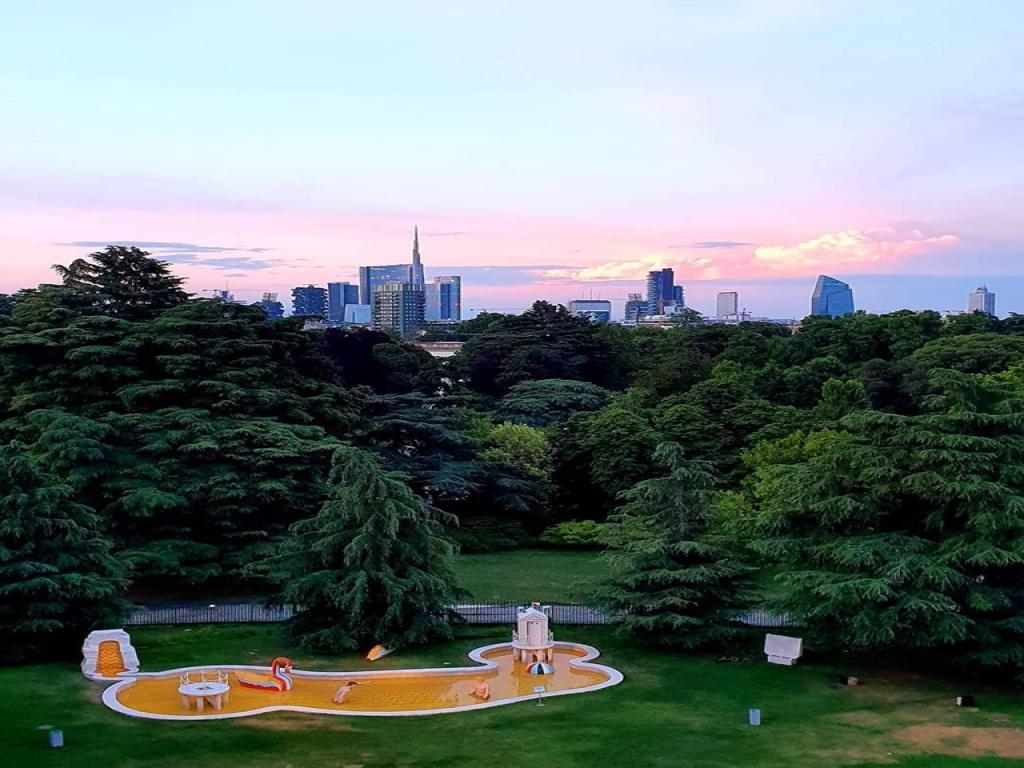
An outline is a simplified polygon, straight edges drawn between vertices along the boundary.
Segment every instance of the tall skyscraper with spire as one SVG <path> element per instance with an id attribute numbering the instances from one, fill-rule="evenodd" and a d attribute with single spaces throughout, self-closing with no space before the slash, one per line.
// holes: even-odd
<path id="1" fill-rule="evenodd" d="M 378 287 L 392 283 L 410 284 L 423 291 L 425 290 L 425 278 L 419 250 L 418 225 L 414 230 L 414 236 L 411 263 L 359 267 L 359 274 L 360 283 L 359 292 L 359 302 L 368 305 L 373 304 L 373 294 Z"/>
<path id="2" fill-rule="evenodd" d="M 418 226 L 414 226 L 411 263 L 359 267 L 359 300 L 361 305 L 372 306 L 373 320 L 376 327 L 398 329 L 404 335 L 422 326 L 425 314 L 427 320 L 461 321 L 461 277 L 452 275 L 435 277 L 430 285 L 426 284 L 419 244 Z"/>
<path id="3" fill-rule="evenodd" d="M 411 275 L 413 284 L 422 290 L 425 288 L 425 283 L 424 272 L 419 251 L 418 226 L 414 226 L 414 237 L 412 254 Z"/>

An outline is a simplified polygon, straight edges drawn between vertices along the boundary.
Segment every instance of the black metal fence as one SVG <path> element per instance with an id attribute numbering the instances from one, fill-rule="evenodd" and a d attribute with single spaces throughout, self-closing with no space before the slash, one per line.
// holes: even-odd
<path id="1" fill-rule="evenodd" d="M 509 603 L 491 604 L 467 604 L 453 606 L 453 611 L 461 616 L 467 624 L 504 624 L 511 625 L 515 623 L 517 611 L 523 607 L 522 603 Z M 600 625 L 612 623 L 610 617 L 599 609 L 581 604 L 561 603 L 543 603 L 542 606 L 555 624 L 578 625 Z"/>
<path id="2" fill-rule="evenodd" d="M 203 605 L 197 604 L 163 605 L 149 605 L 137 606 L 126 622 L 127 625 L 137 626 L 144 625 L 167 625 L 221 623 L 269 623 L 285 621 L 295 613 L 295 605 L 268 606 L 260 604 L 238 604 Z"/>
<path id="3" fill-rule="evenodd" d="M 297 607 L 293 605 L 268 606 L 260 604 L 244 603 L 240 604 L 191 604 L 138 606 L 125 623 L 130 626 L 223 623 L 269 623 L 285 621 L 293 616 Z M 462 604 L 451 607 L 468 625 L 514 625 L 521 603 Z M 612 623 L 612 617 L 600 609 L 581 604 L 567 603 L 543 603 L 543 607 L 555 625 L 603 625 Z M 754 610 L 737 614 L 736 622 L 752 627 L 779 628 L 793 626 L 794 622 L 786 615 Z"/>
<path id="4" fill-rule="evenodd" d="M 748 626 L 762 628 L 783 628 L 797 626 L 799 622 L 795 621 L 787 614 L 781 614 L 758 610 L 751 610 L 737 615 L 737 622 Z"/>

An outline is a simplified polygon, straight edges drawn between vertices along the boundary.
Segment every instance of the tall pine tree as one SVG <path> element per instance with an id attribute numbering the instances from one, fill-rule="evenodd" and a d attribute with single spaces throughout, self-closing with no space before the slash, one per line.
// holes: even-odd
<path id="1" fill-rule="evenodd" d="M 122 569 L 99 530 L 94 511 L 72 500 L 72 488 L 41 472 L 17 442 L 0 447 L 0 660 L 12 662 L 70 652 L 77 648 L 88 631 L 100 625 L 115 626 L 127 606 L 118 596 L 125 584 Z"/>
<path id="2" fill-rule="evenodd" d="M 62 279 L 65 287 L 89 298 L 94 308 L 104 315 L 131 320 L 149 319 L 161 311 L 185 302 L 189 296 L 181 287 L 183 279 L 172 274 L 167 263 L 150 257 L 149 253 L 133 246 L 108 245 L 105 249 L 75 260 L 68 266 L 54 265 L 54 269 Z"/>
<path id="3" fill-rule="evenodd" d="M 822 643 L 862 649 L 948 646 L 991 666 L 1024 664 L 1024 591 L 1020 588 L 1024 564 L 1024 402 L 1010 386 L 951 371 L 936 371 L 930 380 L 934 394 L 924 403 L 926 413 L 910 416 L 870 411 L 855 412 L 840 420 L 841 432 L 824 434 L 809 443 L 804 460 L 761 470 L 756 488 L 760 510 L 755 526 L 756 549 L 786 567 L 783 577 L 791 589 L 780 606 L 805 620 Z"/>
<path id="4" fill-rule="evenodd" d="M 715 483 L 708 462 L 686 459 L 679 444 L 664 443 L 655 451 L 655 462 L 668 469 L 667 475 L 642 481 L 622 495 L 626 503 L 611 519 L 609 544 L 613 575 L 606 592 L 607 607 L 617 615 L 620 629 L 636 638 L 660 644 L 689 648 L 709 646 L 727 639 L 734 631 L 730 615 L 739 606 L 751 568 L 711 529 L 710 518 Z"/>
<path id="5" fill-rule="evenodd" d="M 454 548 L 443 532 L 449 518 L 412 492 L 401 473 L 384 471 L 372 454 L 347 446 L 335 450 L 327 497 L 316 516 L 294 524 L 281 554 L 268 562 L 271 577 L 283 584 L 282 599 L 303 606 L 290 627 L 305 646 L 325 650 L 364 648 L 380 642 L 391 648 L 451 636 L 446 615 L 456 593 L 453 563 Z"/>

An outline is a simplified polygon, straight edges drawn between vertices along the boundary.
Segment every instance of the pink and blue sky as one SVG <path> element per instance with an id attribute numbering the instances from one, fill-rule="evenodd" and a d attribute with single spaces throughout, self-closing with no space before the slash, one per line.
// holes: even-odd
<path id="1" fill-rule="evenodd" d="M 465 308 L 522 308 L 538 297 L 562 301 L 585 294 L 622 300 L 653 267 L 673 266 L 694 308 L 711 312 L 715 291 L 739 289 L 742 304 L 759 316 L 803 316 L 815 275 L 824 272 L 850 281 L 862 309 L 963 308 L 967 292 L 983 281 L 997 292 L 999 313 L 1024 309 L 1024 17 L 1016 0 L 978 2 L 839 0 L 629 0 L 375 2 L 183 0 L 140 3 L 94 0 L 88 3 L 6 3 L 0 6 L 0 292 L 53 280 L 50 264 L 72 260 L 107 242 L 144 243 L 186 277 L 193 292 L 226 287 L 245 300 L 300 284 L 355 279 L 358 265 L 407 261 L 413 224 L 419 224 L 427 274 L 462 273 Z"/>

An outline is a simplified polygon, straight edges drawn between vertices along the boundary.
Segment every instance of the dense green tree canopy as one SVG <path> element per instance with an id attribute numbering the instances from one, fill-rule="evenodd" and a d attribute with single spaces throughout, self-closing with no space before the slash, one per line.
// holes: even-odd
<path id="1" fill-rule="evenodd" d="M 78 500 L 100 514 L 115 545 L 135 567 L 136 580 L 157 580 L 170 576 L 184 583 L 198 583 L 235 570 L 250 558 L 249 550 L 265 543 L 318 505 L 329 454 L 356 423 L 360 397 L 329 382 L 329 367 L 313 353 L 312 340 L 294 320 L 267 324 L 260 309 L 205 299 L 176 303 L 146 320 L 155 302 L 144 303 L 135 320 L 96 313 L 113 305 L 93 302 L 95 288 L 71 282 L 68 287 L 40 289 L 19 302 L 0 338 L 0 397 L 10 418 L 0 424 L 0 432 L 19 439 L 44 468 L 71 484 Z M 162 282 L 163 267 L 138 268 L 138 254 L 128 253 L 131 269 Z M 122 271 L 106 257 L 102 262 L 115 275 Z M 123 307 L 116 315 L 133 314 Z"/>
<path id="2" fill-rule="evenodd" d="M 756 486 L 760 513 L 755 523 L 756 548 L 767 558 L 785 565 L 783 578 L 791 587 L 782 607 L 807 620 L 821 640 L 854 648 L 959 646 L 990 664 L 1018 664 L 1021 659 L 1021 584 L 1024 532 L 1024 403 L 1018 390 L 949 371 L 935 372 L 925 414 L 907 416 L 858 410 L 839 420 L 840 430 L 806 442 L 804 457 L 761 469 Z"/>
<path id="3" fill-rule="evenodd" d="M 466 342 L 454 359 L 438 359 L 405 340 L 363 328 L 306 329 L 299 318 L 268 320 L 260 308 L 189 297 L 167 265 L 130 246 L 113 246 L 57 269 L 62 281 L 0 297 L 0 434 L 5 525 L 0 546 L 0 623 L 14 636 L 39 635 L 35 648 L 45 653 L 118 608 L 127 584 L 134 599 L 178 589 L 205 602 L 208 589 L 270 591 L 265 572 L 250 565 L 270 558 L 288 598 L 316 607 L 295 624 L 308 643 L 329 647 L 414 642 L 445 631 L 444 608 L 451 599 L 450 537 L 480 551 L 531 543 L 599 544 L 611 515 L 618 569 L 611 600 L 658 642 L 699 646 L 725 636 L 749 568 L 769 568 L 779 578 L 778 608 L 809 624 L 814 642 L 841 648 L 944 647 L 966 662 L 1024 671 L 1021 402 L 1024 397 L 1024 320 L 973 314 L 944 319 L 932 311 L 808 318 L 795 330 L 772 323 L 710 324 L 691 311 L 667 328 L 594 324 L 544 301 L 517 317 L 487 313 L 436 333 Z M 79 542 L 78 556 L 63 555 L 46 536 L 58 527 Z M 40 585 L 52 583 L 53 604 L 40 604 Z"/>
<path id="4" fill-rule="evenodd" d="M 572 315 L 563 307 L 540 301 L 521 315 L 507 316 L 487 325 L 484 330 L 470 339 L 454 360 L 454 366 L 471 389 L 485 394 L 501 396 L 520 382 L 539 379 L 572 379 L 601 384 L 606 381 L 610 352 L 606 344 L 598 337 L 595 324 Z"/>
<path id="5" fill-rule="evenodd" d="M 574 413 L 599 409 L 607 400 L 609 393 L 603 388 L 587 382 L 561 379 L 541 379 L 524 381 L 512 387 L 499 403 L 497 411 L 502 418 L 525 423 L 534 426 L 545 426 L 568 417 Z"/>
<path id="6" fill-rule="evenodd" d="M 19 662 L 56 652 L 68 652 L 80 645 L 83 634 L 99 625 L 116 624 L 128 606 L 119 598 L 124 585 L 124 568 L 111 553 L 109 543 L 102 535 L 99 520 L 94 511 L 75 501 L 72 487 L 45 473 L 30 459 L 23 446 L 13 443 L 0 446 L 0 657 L 7 663 Z"/>
<path id="7" fill-rule="evenodd" d="M 365 328 L 330 328 L 316 334 L 316 349 L 329 363 L 338 384 L 350 387 L 367 386 L 380 394 L 437 393 L 443 386 L 441 366 L 437 360 L 424 350 L 378 331 Z"/>

